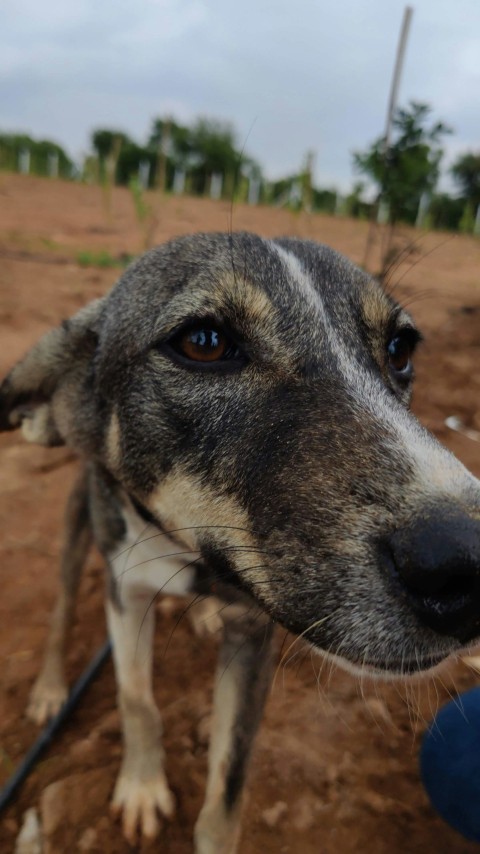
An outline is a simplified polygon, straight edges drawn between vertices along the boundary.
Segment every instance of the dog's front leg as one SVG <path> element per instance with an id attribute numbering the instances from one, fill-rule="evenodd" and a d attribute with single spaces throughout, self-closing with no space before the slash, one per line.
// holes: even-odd
<path id="1" fill-rule="evenodd" d="M 164 772 L 164 754 L 161 741 L 162 731 L 160 714 L 154 699 L 152 689 L 152 646 L 155 617 L 150 594 L 137 593 L 128 584 L 121 588 L 121 600 L 118 605 L 109 600 L 107 604 L 107 616 L 114 657 L 117 678 L 119 707 L 122 719 L 124 743 L 124 757 L 112 800 L 112 811 L 122 814 L 123 831 L 128 840 L 133 843 L 138 827 L 144 836 L 154 838 L 159 830 L 158 812 L 168 817 L 174 812 L 174 800 Z"/>
<path id="2" fill-rule="evenodd" d="M 254 737 L 261 718 L 266 697 L 271 683 L 272 663 L 272 625 L 257 615 L 257 619 L 246 616 L 229 620 L 227 614 L 223 642 L 220 652 L 214 692 L 214 707 L 209 758 L 209 770 L 205 802 L 195 828 L 195 854 L 232 854 L 236 851 L 240 832 L 240 819 L 243 783 Z"/>
<path id="3" fill-rule="evenodd" d="M 52 617 L 44 655 L 43 665 L 31 691 L 27 716 L 40 726 L 50 718 L 57 714 L 67 697 L 68 689 L 65 674 L 65 653 L 73 621 L 75 602 L 82 570 L 92 542 L 92 533 L 89 515 L 88 496 L 88 471 L 84 468 L 80 473 L 70 495 L 66 508 L 64 538 L 61 560 L 60 590 Z"/>

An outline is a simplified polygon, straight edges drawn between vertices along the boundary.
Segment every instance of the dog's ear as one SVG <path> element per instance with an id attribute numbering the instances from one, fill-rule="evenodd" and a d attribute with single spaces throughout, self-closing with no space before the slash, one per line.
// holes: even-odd
<path id="1" fill-rule="evenodd" d="M 93 361 L 97 346 L 100 321 L 104 300 L 98 299 L 87 306 L 70 319 L 44 335 L 32 349 L 14 367 L 0 386 L 0 431 L 21 427 L 24 437 L 29 441 L 49 446 L 63 444 L 76 445 L 75 435 L 85 433 L 85 425 L 88 417 L 93 415 Z"/>

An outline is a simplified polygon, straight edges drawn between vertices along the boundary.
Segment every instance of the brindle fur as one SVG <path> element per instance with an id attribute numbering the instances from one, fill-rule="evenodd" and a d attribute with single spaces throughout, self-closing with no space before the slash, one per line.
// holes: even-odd
<path id="1" fill-rule="evenodd" d="M 249 753 L 269 687 L 272 664 L 272 629 L 275 621 L 303 636 L 314 648 L 369 670 L 402 673 L 428 668 L 480 634 L 480 620 L 465 638 L 438 633 L 424 625 L 382 558 L 381 543 L 395 531 L 407 530 L 428 514 L 461 510 L 470 521 L 480 516 L 480 485 L 408 412 L 410 387 L 399 387 L 388 368 L 385 345 L 397 329 L 412 321 L 376 282 L 328 247 L 292 239 L 266 240 L 244 233 L 185 237 L 148 252 L 128 269 L 111 292 L 44 337 L 11 372 L 0 389 L 0 429 L 22 427 L 26 438 L 46 444 L 65 443 L 79 453 L 85 467 L 68 504 L 66 545 L 62 561 L 65 588 L 56 609 L 45 664 L 32 696 L 31 714 L 39 720 L 54 712 L 64 698 L 63 649 L 81 567 L 92 537 L 107 561 L 109 576 L 107 613 L 113 643 L 126 752 L 112 803 L 123 815 L 125 833 L 132 840 L 138 827 L 149 837 L 158 833 L 157 811 L 169 816 L 175 807 L 163 770 L 160 717 L 151 690 L 152 588 L 194 595 L 214 591 L 228 604 L 223 610 L 225 626 L 215 690 L 214 724 L 206 799 L 194 833 L 197 854 L 231 854 L 237 846 L 242 785 Z M 180 364 L 165 348 L 169 336 L 187 321 L 206 319 L 227 327 L 249 358 L 240 370 Z M 156 573 L 149 576 L 147 547 L 158 557 Z"/>

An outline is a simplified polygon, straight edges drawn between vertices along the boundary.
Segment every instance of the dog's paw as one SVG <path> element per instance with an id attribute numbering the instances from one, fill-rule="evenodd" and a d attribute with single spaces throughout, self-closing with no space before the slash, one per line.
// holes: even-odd
<path id="1" fill-rule="evenodd" d="M 161 813 L 165 818 L 169 818 L 173 815 L 175 808 L 175 802 L 174 797 L 168 785 L 165 775 L 161 774 L 150 780 L 143 781 L 121 774 L 117 780 L 110 808 L 115 816 L 122 815 L 122 826 L 124 835 L 130 844 L 134 844 L 138 830 L 146 838 L 153 839 L 158 835 L 160 828 L 158 814 Z"/>
<path id="2" fill-rule="evenodd" d="M 219 600 L 213 597 L 207 597 L 207 598 L 195 603 L 188 611 L 190 622 L 195 633 L 199 638 L 210 636 L 219 636 L 223 628 L 223 621 L 221 616 L 222 604 Z"/>
<path id="3" fill-rule="evenodd" d="M 237 854 L 240 832 L 240 828 L 238 822 L 234 818 L 230 823 L 221 810 L 219 814 L 207 815 L 202 811 L 196 825 L 194 833 L 194 848 L 195 854 Z"/>
<path id="4" fill-rule="evenodd" d="M 26 712 L 27 717 L 33 722 L 39 726 L 44 725 L 59 712 L 66 700 L 68 695 L 68 685 L 62 681 L 47 681 L 40 678 L 34 685 L 30 694 L 29 702 Z"/>

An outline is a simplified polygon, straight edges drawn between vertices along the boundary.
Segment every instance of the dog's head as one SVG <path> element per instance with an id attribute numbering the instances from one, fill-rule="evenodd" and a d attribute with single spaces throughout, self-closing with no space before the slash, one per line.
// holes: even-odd
<path id="1" fill-rule="evenodd" d="M 425 669 L 480 635 L 480 483 L 409 414 L 413 352 L 419 337 L 411 319 L 372 279 L 327 247 L 296 240 L 266 240 L 247 234 L 184 237 L 148 253 L 131 266 L 110 293 L 46 336 L 6 378 L 0 393 L 0 428 L 22 427 L 27 438 L 49 444 L 64 442 L 103 465 L 166 529 L 183 530 L 183 540 L 200 552 L 213 575 L 248 592 L 272 617 L 318 647 L 358 665 L 395 672 Z"/>

